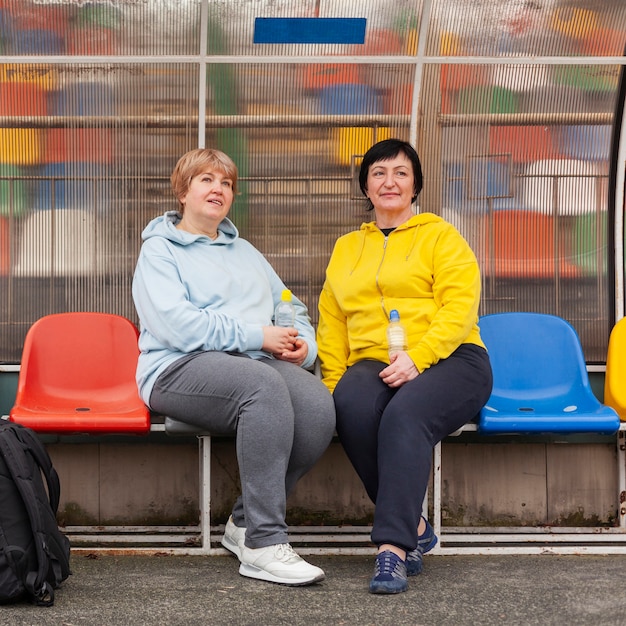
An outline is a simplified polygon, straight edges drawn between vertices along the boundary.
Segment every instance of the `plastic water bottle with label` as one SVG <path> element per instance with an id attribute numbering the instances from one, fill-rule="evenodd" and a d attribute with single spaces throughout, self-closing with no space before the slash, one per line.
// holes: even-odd
<path id="1" fill-rule="evenodd" d="M 295 307 L 292 300 L 292 294 L 290 290 L 286 289 L 282 291 L 281 300 L 276 307 L 274 317 L 274 325 L 280 327 L 294 327 L 295 323 Z"/>
<path id="2" fill-rule="evenodd" d="M 400 320 L 399 312 L 395 309 L 390 311 L 389 322 L 387 329 L 388 349 L 389 355 L 390 357 L 397 352 L 406 350 L 408 346 L 407 342 L 406 331 Z"/>

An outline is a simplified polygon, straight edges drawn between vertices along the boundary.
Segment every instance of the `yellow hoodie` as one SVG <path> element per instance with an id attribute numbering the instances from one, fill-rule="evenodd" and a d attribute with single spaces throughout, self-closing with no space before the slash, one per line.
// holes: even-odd
<path id="1" fill-rule="evenodd" d="M 318 349 L 324 383 L 332 391 L 347 368 L 357 362 L 367 358 L 389 363 L 386 331 L 390 310 L 397 309 L 407 331 L 409 355 L 420 372 L 446 358 L 462 343 L 471 343 L 483 347 L 477 324 L 481 282 L 478 263 L 469 245 L 453 226 L 435 214 L 423 213 L 414 216 L 385 237 L 374 222 L 362 223 L 360 230 L 346 234 L 337 240 L 326 271 L 326 278 L 319 301 Z"/>

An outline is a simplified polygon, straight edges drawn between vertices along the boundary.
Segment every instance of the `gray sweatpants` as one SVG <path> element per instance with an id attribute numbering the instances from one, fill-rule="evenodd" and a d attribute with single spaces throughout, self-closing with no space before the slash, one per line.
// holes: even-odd
<path id="1" fill-rule="evenodd" d="M 154 411 L 200 427 L 216 435 L 235 435 L 242 492 L 233 509 L 233 521 L 238 526 L 246 526 L 246 546 L 256 548 L 288 542 L 285 518 L 287 497 L 298 481 L 317 461 L 329 445 L 335 429 L 335 411 L 332 397 L 320 380 L 308 371 L 287 362 L 271 359 L 253 360 L 244 355 L 209 351 L 183 357 L 167 368 L 157 379 L 150 398 L 150 406 Z"/>

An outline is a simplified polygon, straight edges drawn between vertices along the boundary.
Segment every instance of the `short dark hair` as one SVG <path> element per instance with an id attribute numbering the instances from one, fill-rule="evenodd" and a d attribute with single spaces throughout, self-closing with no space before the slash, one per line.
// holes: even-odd
<path id="1" fill-rule="evenodd" d="M 393 138 L 380 141 L 373 145 L 365 154 L 362 161 L 359 174 L 359 184 L 362 192 L 366 197 L 367 187 L 367 178 L 370 167 L 375 163 L 381 161 L 387 161 L 395 158 L 401 152 L 409 159 L 412 165 L 414 178 L 414 194 L 411 201 L 414 202 L 421 191 L 423 186 L 423 177 L 421 165 L 419 157 L 415 149 L 408 142 L 398 139 Z M 368 211 L 374 208 L 368 197 Z"/>

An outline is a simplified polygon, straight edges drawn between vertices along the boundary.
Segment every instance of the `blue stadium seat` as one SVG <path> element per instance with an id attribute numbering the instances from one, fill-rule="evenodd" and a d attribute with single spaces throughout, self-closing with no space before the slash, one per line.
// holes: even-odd
<path id="1" fill-rule="evenodd" d="M 379 92 L 370 86 L 362 84 L 338 84 L 325 87 L 320 91 L 319 98 L 319 103 L 320 113 L 324 115 L 343 115 L 347 114 L 360 115 L 381 113 L 383 109 L 383 105 L 381 96 Z"/>
<path id="2" fill-rule="evenodd" d="M 608 125 L 565 125 L 558 128 L 556 134 L 559 146 L 560 152 L 567 157 L 575 159 L 580 159 L 588 161 L 604 161 L 609 159 L 609 155 L 611 143 L 612 126 Z"/>
<path id="3" fill-rule="evenodd" d="M 577 333 L 568 322 L 557 316 L 535 313 L 500 313 L 482 316 L 479 323 L 482 338 L 489 352 L 494 376 L 492 395 L 480 413 L 478 430 L 483 434 L 542 434 L 559 433 L 563 434 L 584 433 L 613 434 L 619 429 L 619 417 L 613 409 L 599 402 L 591 389 L 582 348 Z"/>
<path id="4" fill-rule="evenodd" d="M 514 176 L 511 164 L 508 159 L 488 158 L 479 157 L 464 161 L 451 162 L 444 164 L 443 202 L 445 207 L 458 209 L 464 212 L 487 212 L 489 200 L 494 211 L 524 208 L 523 199 L 515 192 Z"/>
<path id="5" fill-rule="evenodd" d="M 24 30 L 15 30 L 10 32 L 10 46 L 13 54 L 20 55 L 30 55 L 61 54 L 64 52 L 64 39 L 57 33 L 52 30 L 44 29 L 26 29 Z"/>
<path id="6" fill-rule="evenodd" d="M 85 116 L 110 116 L 116 113 L 116 103 L 115 94 L 112 86 L 102 82 L 75 82 L 60 88 L 51 95 L 49 101 L 49 107 L 51 114 Z"/>
<path id="7" fill-rule="evenodd" d="M 109 168 L 102 163 L 72 162 L 66 162 L 47 163 L 41 168 L 40 179 L 36 181 L 34 207 L 37 210 L 64 209 L 84 209 L 93 210 L 99 214 L 104 214 L 108 211 L 113 191 L 113 183 L 106 178 L 109 173 Z"/>

